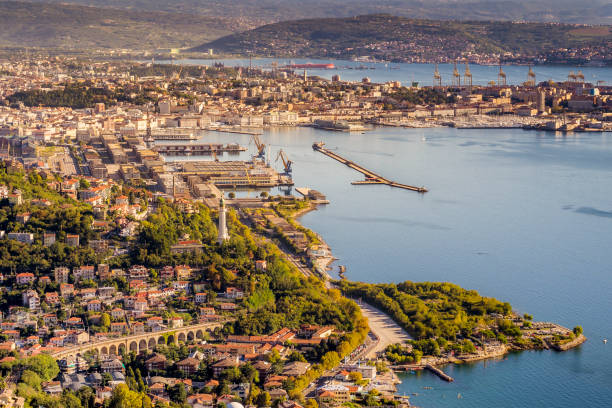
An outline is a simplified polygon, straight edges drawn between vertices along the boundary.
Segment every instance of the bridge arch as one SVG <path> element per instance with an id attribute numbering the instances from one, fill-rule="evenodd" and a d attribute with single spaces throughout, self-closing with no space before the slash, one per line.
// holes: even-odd
<path id="1" fill-rule="evenodd" d="M 117 355 L 118 353 L 117 354 L 117 349 L 116 344 L 115 346 L 114 344 L 109 347 L 109 354 L 113 355 Z"/>
<path id="2" fill-rule="evenodd" d="M 186 336 L 184 332 L 182 332 L 178 334 L 178 342 L 183 342 L 183 344 L 186 340 Z"/>
<path id="3" fill-rule="evenodd" d="M 104 346 L 100 348 L 100 354 L 104 355 L 108 355 L 109 354 L 108 349 L 108 347 Z"/>
<path id="4" fill-rule="evenodd" d="M 157 344 L 159 345 L 163 345 L 166 344 L 166 340 L 163 336 L 159 336 L 157 340 Z"/>
<path id="5" fill-rule="evenodd" d="M 203 331 L 201 330 L 197 330 L 196 333 L 196 338 L 198 339 L 202 339 L 204 338 Z"/>
<path id="6" fill-rule="evenodd" d="M 140 353 L 144 353 L 147 350 L 148 346 L 147 342 L 145 339 L 141 339 L 139 342 L 138 346 L 139 350 Z"/>
<path id="7" fill-rule="evenodd" d="M 168 345 L 177 343 L 176 342 L 176 339 L 174 334 L 170 334 L 167 338 L 167 343 Z"/>
<path id="8" fill-rule="evenodd" d="M 154 350 L 156 347 L 157 343 L 155 338 L 150 338 L 148 342 L 148 350 Z"/>
<path id="9" fill-rule="evenodd" d="M 189 341 L 193 341 L 195 339 L 195 335 L 193 331 L 189 331 L 188 333 L 187 331 L 187 340 Z"/>
<path id="10" fill-rule="evenodd" d="M 132 352 L 138 353 L 138 343 L 135 341 L 131 341 L 129 344 L 129 351 Z"/>
<path id="11" fill-rule="evenodd" d="M 121 355 L 126 353 L 126 345 L 124 343 L 120 343 L 117 348 L 118 355 Z"/>

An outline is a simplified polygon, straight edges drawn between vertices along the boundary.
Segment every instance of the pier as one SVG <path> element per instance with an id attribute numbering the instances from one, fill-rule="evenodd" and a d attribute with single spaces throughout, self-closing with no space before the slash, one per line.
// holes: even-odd
<path id="1" fill-rule="evenodd" d="M 195 155 L 206 155 L 226 152 L 233 153 L 238 153 L 246 150 L 246 148 L 237 144 L 229 144 L 225 145 L 221 144 L 166 144 L 162 145 L 155 145 L 154 150 L 159 153 L 166 155 L 182 155 L 186 156 Z"/>
<path id="2" fill-rule="evenodd" d="M 258 136 L 263 134 L 263 131 L 256 131 L 239 129 L 224 127 L 206 127 L 205 130 L 210 131 L 239 134 L 252 135 L 258 135 Z"/>
<path id="3" fill-rule="evenodd" d="M 452 377 L 446 374 L 441 370 L 437 368 L 430 364 L 426 364 L 425 368 L 436 375 L 443 380 L 449 382 L 453 382 L 454 380 Z"/>
<path id="4" fill-rule="evenodd" d="M 398 188 L 424 193 L 428 191 L 425 187 L 418 187 L 404 184 L 389 180 L 351 161 L 346 159 L 339 155 L 325 148 L 323 142 L 321 142 L 312 144 L 313 150 L 318 151 L 336 160 L 365 175 L 365 180 L 361 181 L 352 182 L 353 185 L 374 184 L 381 184 L 388 185 L 392 187 Z"/>

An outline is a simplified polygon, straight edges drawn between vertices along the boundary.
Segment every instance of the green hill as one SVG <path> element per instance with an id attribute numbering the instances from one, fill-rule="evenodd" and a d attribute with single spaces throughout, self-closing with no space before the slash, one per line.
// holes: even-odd
<path id="1" fill-rule="evenodd" d="M 439 20 L 493 20 L 559 22 L 605 24 L 612 23 L 612 4 L 607 0 L 585 0 L 578 2 L 570 0 L 385 0 L 196 0 L 37 0 L 42 2 L 59 3 L 74 3 L 104 7 L 113 7 L 137 10 L 147 10 L 189 13 L 213 16 L 238 17 L 256 26 L 273 22 L 309 18 L 329 18 L 382 13 L 413 18 Z"/>
<path id="2" fill-rule="evenodd" d="M 210 48 L 228 53 L 243 54 L 249 50 L 258 55 L 285 57 L 308 57 L 347 58 L 368 55 L 389 60 L 402 60 L 405 56 L 419 55 L 432 60 L 440 60 L 444 57 L 455 58 L 470 52 L 496 54 L 508 52 L 531 56 L 552 52 L 560 48 L 602 46 L 609 50 L 612 39 L 610 26 L 592 27 L 563 24 L 474 21 L 470 22 L 418 20 L 386 15 L 368 15 L 348 18 L 311 19 L 283 22 L 263 26 L 253 30 L 224 37 L 193 49 L 198 51 Z"/>
<path id="3" fill-rule="evenodd" d="M 189 47 L 226 35 L 241 28 L 236 22 L 228 18 L 214 18 L 197 15 L 157 12 L 146 12 L 61 4 L 32 3 L 11 1 L 0 1 L 0 46 L 9 47 L 54 47 L 67 49 L 120 48 L 139 50 Z"/>

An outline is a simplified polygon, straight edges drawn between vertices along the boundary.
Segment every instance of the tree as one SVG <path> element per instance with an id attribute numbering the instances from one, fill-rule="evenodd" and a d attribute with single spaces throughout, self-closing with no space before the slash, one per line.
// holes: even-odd
<path id="1" fill-rule="evenodd" d="M 574 326 L 573 332 L 575 336 L 579 336 L 583 333 L 583 329 L 582 326 L 576 326 L 575 328 Z"/>
<path id="2" fill-rule="evenodd" d="M 319 406 L 316 400 L 312 398 L 311 398 L 307 400 L 305 404 L 305 408 L 319 408 Z"/>
<path id="3" fill-rule="evenodd" d="M 100 323 L 102 327 L 106 328 L 110 328 L 111 324 L 111 320 L 109 314 L 107 313 L 102 313 L 100 320 L 101 323 Z"/>
<path id="4" fill-rule="evenodd" d="M 22 382 L 39 391 L 41 390 L 41 379 L 39 375 L 35 372 L 30 370 L 25 370 L 22 374 L 20 380 Z"/>
<path id="5" fill-rule="evenodd" d="M 258 395 L 256 402 L 257 407 L 269 407 L 271 404 L 271 397 L 270 395 L 266 390 Z"/>
<path id="6" fill-rule="evenodd" d="M 42 381 L 48 381 L 56 377 L 59 373 L 59 368 L 56 360 L 52 357 L 46 354 L 41 354 L 34 356 L 27 359 L 24 365 L 24 367 L 38 374 Z"/>
<path id="7" fill-rule="evenodd" d="M 362 380 L 363 378 L 362 373 L 360 372 L 350 372 L 349 375 L 349 379 L 353 382 L 355 383 Z"/>
<path id="8" fill-rule="evenodd" d="M 184 385 L 182 382 L 180 382 L 174 386 L 169 388 L 169 395 L 172 401 L 178 402 L 182 404 L 185 403 L 187 395 Z"/>
<path id="9" fill-rule="evenodd" d="M 143 408 L 143 395 L 137 392 L 130 390 L 127 385 L 123 384 L 119 384 L 114 390 L 110 401 L 109 408 Z"/>

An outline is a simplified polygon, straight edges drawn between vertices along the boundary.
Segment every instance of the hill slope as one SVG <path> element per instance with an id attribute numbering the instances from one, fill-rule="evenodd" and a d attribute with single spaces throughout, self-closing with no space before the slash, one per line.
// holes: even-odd
<path id="1" fill-rule="evenodd" d="M 176 48 L 196 45 L 233 32 L 237 25 L 234 20 L 161 12 L 144 12 L 61 4 L 48 4 L 7 1 L 0 1 L 0 46 L 20 46 L 74 48 L 80 49 L 89 48 L 120 48 L 139 49 Z"/>
<path id="2" fill-rule="evenodd" d="M 469 53 L 520 53 L 524 55 L 536 55 L 559 48 L 577 46 L 584 47 L 602 44 L 609 49 L 612 39 L 612 32 L 608 26 L 591 28 L 568 25 L 536 23 L 488 22 L 468 22 L 417 20 L 386 15 L 369 15 L 338 19 L 310 19 L 277 23 L 263 26 L 253 30 L 224 37 L 194 49 L 198 51 L 208 48 L 230 53 L 244 53 L 249 50 L 258 55 L 292 57 L 327 57 L 346 58 L 368 55 L 390 60 L 401 60 L 406 57 L 415 55 L 433 60 L 453 59 Z"/>
<path id="3" fill-rule="evenodd" d="M 153 10 L 173 12 L 192 13 L 213 16 L 239 17 L 254 25 L 260 25 L 279 21 L 312 18 L 347 17 L 357 15 L 383 13 L 419 19 L 466 20 L 489 20 L 563 22 L 601 24 L 612 24 L 612 14 L 609 0 L 585 0 L 578 2 L 571 0 L 390 0 L 217 0 L 37 0 L 56 3 L 65 2 L 110 7 L 115 7 L 139 10 Z"/>

